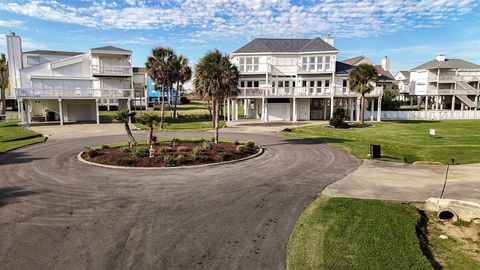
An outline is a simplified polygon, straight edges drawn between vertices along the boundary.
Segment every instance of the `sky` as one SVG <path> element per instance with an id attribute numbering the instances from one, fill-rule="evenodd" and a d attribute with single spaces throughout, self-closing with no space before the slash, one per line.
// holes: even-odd
<path id="1" fill-rule="evenodd" d="M 54 0 L 19 1 L 15 0 L 0 0 L 0 52 L 6 52 L 5 34 L 12 30 L 22 37 L 24 50 L 42 49 L 75 51 L 84 52 L 91 48 L 109 45 L 125 48 L 133 51 L 133 65 L 142 66 L 154 46 L 167 46 L 188 57 L 193 66 L 206 51 L 217 48 L 226 53 L 232 52 L 255 38 L 305 38 L 324 37 L 329 34 L 335 38 L 335 47 L 339 50 L 338 61 L 359 55 L 364 55 L 378 64 L 385 55 L 391 59 L 392 72 L 410 69 L 432 59 L 442 52 L 448 58 L 459 58 L 480 64 L 480 0 L 408 0 L 404 1 L 390 0 L 306 0 L 302 1 L 284 0 L 159 0 L 155 1 L 129 0 L 105 1 L 87 0 L 66 1 Z"/>

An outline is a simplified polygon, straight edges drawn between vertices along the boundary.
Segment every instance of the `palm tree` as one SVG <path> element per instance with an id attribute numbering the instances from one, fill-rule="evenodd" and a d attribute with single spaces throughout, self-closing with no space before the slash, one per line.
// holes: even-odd
<path id="1" fill-rule="evenodd" d="M 196 95 L 201 99 L 212 102 L 215 133 L 215 143 L 218 143 L 219 113 L 220 103 L 224 101 L 227 97 L 235 97 L 238 93 L 238 89 L 239 73 L 237 67 L 230 62 L 229 57 L 218 50 L 214 50 L 205 54 L 199 61 L 195 68 L 194 90 Z"/>
<path id="2" fill-rule="evenodd" d="M 0 85 L 1 105 L 0 103 L 1 108 L 0 112 L 1 116 L 6 114 L 6 87 L 7 89 L 9 83 L 8 66 L 6 59 L 5 54 L 2 53 L 0 56 Z"/>
<path id="3" fill-rule="evenodd" d="M 130 145 L 136 145 L 137 143 L 133 135 L 129 126 L 130 119 L 131 120 L 133 120 L 136 114 L 136 112 L 132 112 L 127 109 L 123 109 L 119 111 L 118 111 L 114 117 L 117 121 L 124 123 L 126 132 L 129 138 Z"/>
<path id="4" fill-rule="evenodd" d="M 148 57 L 146 64 L 147 73 L 158 86 L 160 86 L 161 92 L 161 127 L 163 130 L 164 124 L 164 105 L 165 101 L 164 97 L 164 93 L 167 89 L 173 85 L 174 79 L 174 73 L 175 69 L 174 62 L 175 54 L 173 50 L 169 48 L 165 47 L 157 47 L 152 50 L 152 55 Z"/>
<path id="5" fill-rule="evenodd" d="M 378 78 L 378 73 L 373 65 L 369 64 L 360 64 L 360 65 L 353 67 L 349 73 L 349 79 L 350 89 L 356 92 L 361 94 L 360 113 L 360 119 L 361 125 L 364 125 L 365 100 L 365 94 L 369 93 L 374 90 L 374 85 Z"/>
<path id="6" fill-rule="evenodd" d="M 151 112 L 146 112 L 137 117 L 137 119 L 139 122 L 148 127 L 148 131 L 147 140 L 148 145 L 152 145 L 154 142 L 153 136 L 153 132 L 154 126 L 156 126 L 159 122 L 163 121 L 162 120 L 157 113 Z"/>
<path id="7" fill-rule="evenodd" d="M 182 85 L 186 82 L 190 80 L 192 75 L 192 71 L 188 64 L 188 58 L 182 55 L 178 55 L 180 56 L 175 57 L 175 63 L 176 71 L 175 73 L 176 87 L 174 103 L 174 109 L 173 118 L 176 119 L 177 117 L 177 104 L 180 87 L 180 82 Z"/>

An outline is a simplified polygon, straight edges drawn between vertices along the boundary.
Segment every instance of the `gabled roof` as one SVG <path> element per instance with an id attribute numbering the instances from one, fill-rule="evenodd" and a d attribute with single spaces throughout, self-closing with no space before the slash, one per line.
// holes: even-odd
<path id="1" fill-rule="evenodd" d="M 376 70 L 379 75 L 378 79 L 382 81 L 387 80 L 391 80 L 395 81 L 395 79 L 393 75 L 388 71 L 384 70 L 382 66 L 380 65 L 375 65 Z"/>
<path id="2" fill-rule="evenodd" d="M 234 52 L 235 53 L 259 53 L 282 52 L 291 53 L 306 52 L 331 51 L 338 51 L 337 49 L 326 42 L 319 37 L 312 39 L 278 39 L 258 38 L 253 40 Z"/>
<path id="3" fill-rule="evenodd" d="M 105 46 L 103 47 L 93 48 L 90 50 L 96 50 L 113 51 L 118 51 L 127 52 L 131 52 L 131 51 L 124 49 L 112 46 Z"/>
<path id="4" fill-rule="evenodd" d="M 363 60 L 366 60 L 372 64 L 374 63 L 364 55 L 360 55 L 355 57 L 343 60 L 342 62 L 351 65 L 358 65 L 356 64 Z"/>
<path id="5" fill-rule="evenodd" d="M 411 70 L 430 69 L 436 69 L 440 68 L 451 69 L 480 69 L 480 65 L 473 63 L 460 59 L 445 59 L 445 61 L 439 61 L 436 59 L 434 59 L 414 68 Z"/>
<path id="6" fill-rule="evenodd" d="M 22 53 L 25 54 L 29 54 L 48 55 L 53 55 L 70 56 L 74 56 L 79 55 L 84 53 L 79 52 L 63 51 L 42 50 L 31 50 L 33 51 L 27 51 Z"/>
<path id="7" fill-rule="evenodd" d="M 353 67 L 352 65 L 342 62 L 336 61 L 336 74 L 339 75 L 348 75 L 350 71 Z"/>
<path id="8" fill-rule="evenodd" d="M 410 71 L 408 71 L 402 70 L 404 71 L 399 71 L 395 76 L 395 78 L 398 74 L 402 74 L 405 78 L 403 81 L 409 81 L 410 77 Z"/>

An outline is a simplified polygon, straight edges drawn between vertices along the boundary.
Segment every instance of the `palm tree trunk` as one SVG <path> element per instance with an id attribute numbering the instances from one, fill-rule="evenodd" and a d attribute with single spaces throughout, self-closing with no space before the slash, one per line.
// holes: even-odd
<path id="1" fill-rule="evenodd" d="M 161 123 L 160 128 L 163 129 L 164 127 L 164 100 L 165 102 L 164 97 L 165 97 L 164 94 L 165 90 L 162 86 L 161 90 L 162 88 L 161 95 Z"/>
<path id="2" fill-rule="evenodd" d="M 178 98 L 179 86 L 179 82 L 177 82 L 177 85 L 175 93 L 174 107 L 173 118 L 176 119 L 177 119 L 177 102 Z"/>
<path id="3" fill-rule="evenodd" d="M 149 146 L 153 144 L 153 124 L 149 125 L 148 141 L 149 142 L 147 142 Z"/>
<path id="4" fill-rule="evenodd" d="M 129 126 L 129 125 L 128 121 L 125 121 L 125 128 L 128 136 L 131 143 L 131 144 L 136 145 L 137 143 L 133 135 Z"/>
<path id="5" fill-rule="evenodd" d="M 6 89 L 2 87 L 1 88 L 1 105 L 0 103 L 1 109 L 0 114 L 5 115 L 6 113 Z"/>
<path id="6" fill-rule="evenodd" d="M 215 107 L 215 106 L 217 102 L 214 100 L 212 100 L 212 109 L 211 113 L 212 123 L 212 127 L 215 128 L 215 121 L 216 117 L 215 117 L 217 113 L 216 114 Z"/>
<path id="7" fill-rule="evenodd" d="M 215 143 L 218 144 L 219 132 L 219 102 L 216 100 L 214 100 L 214 107 L 215 107 L 214 111 L 215 111 L 214 115 L 215 121 Z"/>
<path id="8" fill-rule="evenodd" d="M 360 108 L 361 106 L 360 113 L 360 121 L 362 126 L 364 125 L 364 121 L 365 105 L 365 98 L 363 93 L 362 92 L 361 101 Z"/>

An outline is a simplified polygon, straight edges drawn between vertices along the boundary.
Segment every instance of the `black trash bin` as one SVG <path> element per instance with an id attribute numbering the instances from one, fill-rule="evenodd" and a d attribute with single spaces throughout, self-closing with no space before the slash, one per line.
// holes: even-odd
<path id="1" fill-rule="evenodd" d="M 381 158 L 381 145 L 379 145 L 371 144 L 370 147 L 370 157 L 373 158 Z"/>

